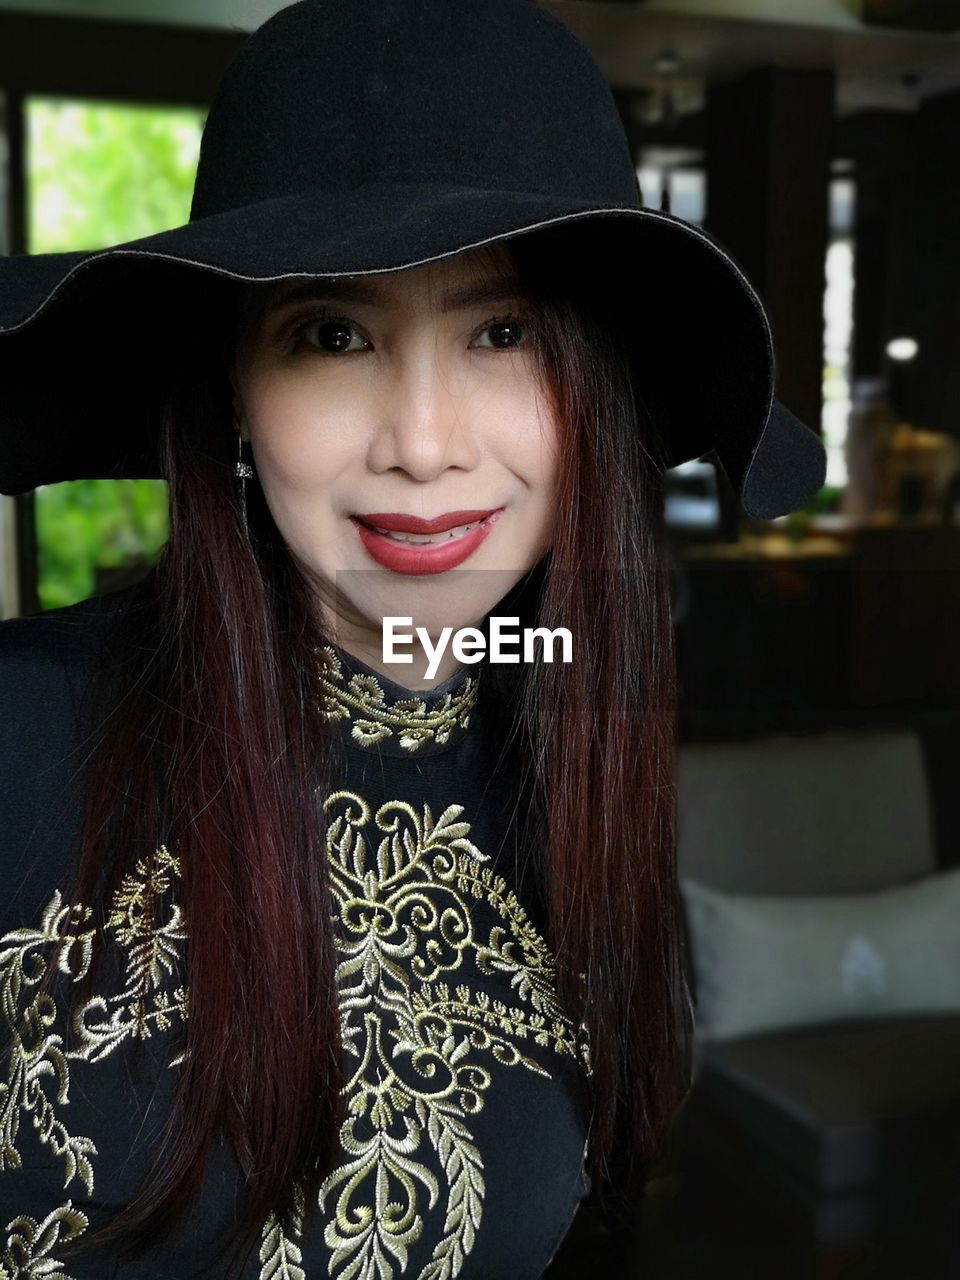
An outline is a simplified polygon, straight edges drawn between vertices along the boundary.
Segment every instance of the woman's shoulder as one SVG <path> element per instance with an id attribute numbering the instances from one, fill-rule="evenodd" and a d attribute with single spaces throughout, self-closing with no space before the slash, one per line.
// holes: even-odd
<path id="1" fill-rule="evenodd" d="M 128 588 L 29 616 L 11 618 L 0 621 L 0 663 L 11 666 L 32 662 L 40 664 L 84 659 L 94 652 L 106 629 L 130 606 L 137 588 Z"/>
<path id="2" fill-rule="evenodd" d="M 100 645 L 108 638 L 108 626 L 128 607 L 131 591 L 125 590 L 36 615 L 0 621 L 0 926 L 32 918 L 27 910 L 39 909 L 40 899 L 54 880 L 58 883 L 73 845 L 78 799 L 76 788 L 88 749 L 81 741 L 84 722 L 80 715 L 84 693 L 89 689 Z"/>
<path id="3" fill-rule="evenodd" d="M 112 626 L 131 605 L 136 588 L 129 588 L 30 616 L 0 620 L 0 705 L 8 716 L 23 701 L 35 701 L 40 694 L 48 695 L 59 685 L 65 693 L 75 688 L 77 678 L 92 666 Z"/>
<path id="4" fill-rule="evenodd" d="M 11 787 L 24 770 L 34 770 L 43 757 L 57 756 L 70 749 L 84 695 L 91 685 L 101 647 L 109 641 L 110 627 L 131 604 L 132 588 L 31 616 L 0 621 L 0 767 Z"/>

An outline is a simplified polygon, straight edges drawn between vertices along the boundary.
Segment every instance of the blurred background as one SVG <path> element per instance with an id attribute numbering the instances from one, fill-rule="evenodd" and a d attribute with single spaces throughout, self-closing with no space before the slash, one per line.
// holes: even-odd
<path id="1" fill-rule="evenodd" d="M 609 80 L 633 149 L 644 202 L 703 225 L 728 248 L 765 299 L 777 339 L 780 400 L 823 436 L 829 459 L 826 485 L 806 509 L 767 523 L 746 519 L 711 455 L 668 472 L 664 493 L 674 561 L 674 610 L 680 678 L 679 855 L 698 1032 L 695 1081 L 642 1212 L 626 1222 L 583 1209 L 547 1275 L 690 1278 L 945 1280 L 960 1277 L 960 322 L 960 4 L 950 0 L 542 0 L 590 47 Z M 281 6 L 261 0 L 0 0 L 0 253 L 94 249 L 185 222 L 207 103 L 246 34 Z M 0 618 L 39 613 L 129 585 L 155 564 L 168 532 L 163 482 L 89 480 L 0 499 Z M 656 307 L 639 278 L 637 306 Z"/>

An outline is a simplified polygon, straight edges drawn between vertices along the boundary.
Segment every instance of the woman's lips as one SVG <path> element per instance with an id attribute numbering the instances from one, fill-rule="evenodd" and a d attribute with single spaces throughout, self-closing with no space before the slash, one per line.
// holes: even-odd
<path id="1" fill-rule="evenodd" d="M 450 531 L 457 527 L 480 521 L 493 514 L 493 509 L 471 509 L 451 511 L 429 519 L 402 513 L 357 513 L 357 518 L 368 525 L 381 530 L 395 531 L 426 535 Z"/>
<path id="2" fill-rule="evenodd" d="M 428 520 L 399 513 L 369 513 L 350 517 L 368 554 L 380 565 L 394 572 L 412 575 L 423 575 L 443 572 L 465 561 L 483 542 L 505 509 L 475 510 L 451 512 Z M 430 535 L 430 541 L 418 539 Z"/>

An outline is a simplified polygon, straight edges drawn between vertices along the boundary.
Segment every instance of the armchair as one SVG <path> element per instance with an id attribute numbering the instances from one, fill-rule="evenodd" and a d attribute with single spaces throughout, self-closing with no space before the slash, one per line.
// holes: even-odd
<path id="1" fill-rule="evenodd" d="M 955 1223 L 960 1212 L 960 1011 L 940 1010 L 777 1027 L 722 1038 L 698 1033 L 694 1085 L 679 1124 L 678 1164 L 681 1185 L 696 1186 L 728 1234 L 714 1243 L 737 1263 L 738 1277 L 887 1277 L 891 1280 L 945 1280 L 960 1276 Z M 746 741 L 681 744 L 678 777 L 679 864 L 681 877 L 733 895 L 853 895 L 915 880 L 937 872 L 930 801 L 920 740 L 911 731 L 842 731 L 803 737 L 776 735 Z M 869 947 L 853 938 L 852 964 L 870 964 Z M 687 899 L 688 944 L 695 962 L 698 939 Z M 750 1236 L 764 1243 L 751 1259 Z M 695 1004 L 695 963 L 690 963 Z"/>

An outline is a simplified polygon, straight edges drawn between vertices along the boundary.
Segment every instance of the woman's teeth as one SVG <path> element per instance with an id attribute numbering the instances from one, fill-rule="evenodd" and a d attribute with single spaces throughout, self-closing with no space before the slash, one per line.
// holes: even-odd
<path id="1" fill-rule="evenodd" d="M 477 527 L 482 521 L 478 520 L 471 523 L 433 534 L 418 534 L 401 532 L 382 529 L 374 526 L 376 532 L 395 541 L 417 545 L 438 543 L 461 536 L 466 532 Z"/>

